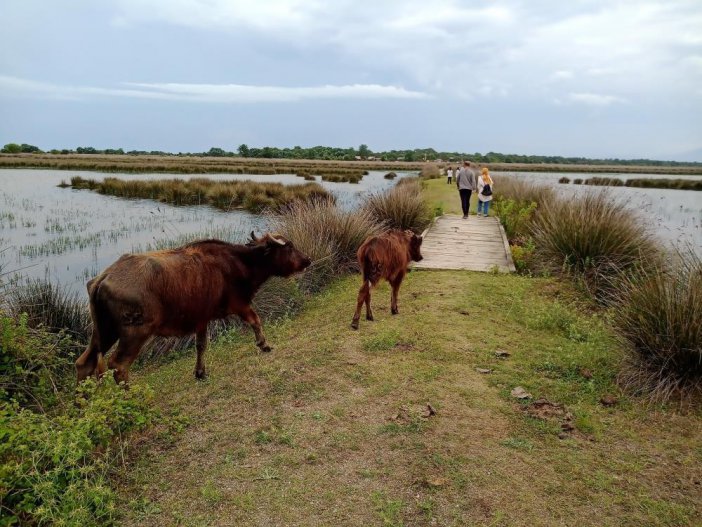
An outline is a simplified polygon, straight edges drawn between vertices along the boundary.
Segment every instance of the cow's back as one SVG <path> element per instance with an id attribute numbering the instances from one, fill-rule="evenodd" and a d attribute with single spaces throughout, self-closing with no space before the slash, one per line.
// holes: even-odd
<path id="1" fill-rule="evenodd" d="M 98 290 L 91 297 L 107 306 L 113 317 L 119 320 L 126 313 L 137 313 L 145 324 L 153 324 L 160 334 L 183 334 L 192 332 L 212 318 L 219 318 L 219 312 L 226 310 L 226 303 L 222 297 L 225 291 L 225 261 L 214 254 L 187 247 L 180 249 L 129 255 L 125 255 L 105 270 L 91 285 Z"/>
<path id="2" fill-rule="evenodd" d="M 373 237 L 368 239 L 362 244 L 357 253 L 359 264 L 365 275 L 378 275 L 378 278 L 382 278 L 391 279 L 395 276 L 405 271 L 409 262 L 406 245 L 401 234 L 392 232 Z"/>

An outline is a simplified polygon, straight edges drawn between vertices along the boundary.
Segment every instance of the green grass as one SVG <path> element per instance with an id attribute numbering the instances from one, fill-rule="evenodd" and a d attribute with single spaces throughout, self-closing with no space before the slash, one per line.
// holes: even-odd
<path id="1" fill-rule="evenodd" d="M 233 333 L 213 345 L 206 358 L 211 376 L 205 384 L 192 380 L 193 356 L 134 372 L 133 383 L 151 385 L 164 415 L 186 415 L 192 424 L 165 444 L 155 433 L 145 435 L 139 452 L 121 480 L 124 525 L 198 524 L 202 523 L 307 525 L 312 517 L 317 524 L 370 525 L 421 525 L 433 520 L 438 525 L 688 525 L 702 512 L 702 501 L 694 481 L 702 466 L 697 440 L 701 415 L 672 413 L 661 407 L 651 408 L 617 390 L 616 375 L 624 355 L 603 316 L 597 315 L 567 286 L 550 279 L 463 272 L 414 272 L 409 275 L 400 292 L 401 315 L 389 314 L 389 288 L 383 284 L 374 295 L 376 321 L 365 323 L 357 333 L 348 329 L 360 280 L 356 277 L 336 279 L 295 317 L 265 328 L 275 352 L 263 355 L 256 351 L 250 334 Z M 528 403 L 519 403 L 508 394 L 517 385 L 570 411 L 576 430 L 559 440 L 560 420 L 529 416 Z M 127 505 L 140 497 L 159 514 L 146 514 Z M 598 401 L 607 392 L 620 398 L 616 407 L 604 408 Z M 495 358 L 498 348 L 512 353 L 507 359 Z M 472 317 L 455 315 L 468 304 Z M 492 374 L 477 374 L 475 367 L 490 367 Z M 435 416 L 426 414 L 427 403 L 436 410 Z"/>

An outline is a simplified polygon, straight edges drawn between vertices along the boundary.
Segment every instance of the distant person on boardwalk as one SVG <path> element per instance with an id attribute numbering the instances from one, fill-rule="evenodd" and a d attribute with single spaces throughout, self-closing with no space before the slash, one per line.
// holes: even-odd
<path id="1" fill-rule="evenodd" d="M 482 210 L 484 218 L 488 216 L 488 212 L 494 189 L 493 181 L 489 174 L 489 171 L 487 167 L 483 167 L 480 175 L 478 178 L 478 210 L 477 215 L 480 216 Z"/>
<path id="2" fill-rule="evenodd" d="M 467 219 L 469 216 L 470 201 L 472 193 L 477 189 L 477 180 L 476 175 L 471 163 L 468 161 L 464 161 L 464 166 L 460 169 L 456 178 L 457 187 L 459 191 L 463 214 L 463 219 Z"/>
<path id="3" fill-rule="evenodd" d="M 453 168 L 449 166 L 446 173 L 447 175 L 447 183 L 450 184 L 452 183 L 453 172 Z"/>

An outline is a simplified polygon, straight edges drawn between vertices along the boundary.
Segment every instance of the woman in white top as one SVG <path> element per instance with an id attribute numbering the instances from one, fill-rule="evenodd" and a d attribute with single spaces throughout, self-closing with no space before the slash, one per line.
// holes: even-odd
<path id="1" fill-rule="evenodd" d="M 490 203 L 492 199 L 492 195 L 494 183 L 489 174 L 489 171 L 487 167 L 483 167 L 481 173 L 478 178 L 478 210 L 477 215 L 480 216 L 482 210 L 483 216 L 487 217 Z"/>

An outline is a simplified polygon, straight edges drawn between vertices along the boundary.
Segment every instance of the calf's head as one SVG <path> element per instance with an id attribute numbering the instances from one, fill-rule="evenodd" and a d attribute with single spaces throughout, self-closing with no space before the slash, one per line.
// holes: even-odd
<path id="1" fill-rule="evenodd" d="M 304 270 L 311 264 L 311 260 L 304 254 L 295 248 L 292 242 L 279 235 L 271 234 L 266 234 L 260 238 L 256 238 L 252 230 L 249 245 L 265 246 L 264 254 L 271 266 L 272 273 L 277 276 L 286 277 Z"/>
<path id="2" fill-rule="evenodd" d="M 411 260 L 418 262 L 424 258 L 421 254 L 421 247 L 423 239 L 422 236 L 418 236 L 408 229 L 405 233 L 407 240 L 409 253 Z"/>

